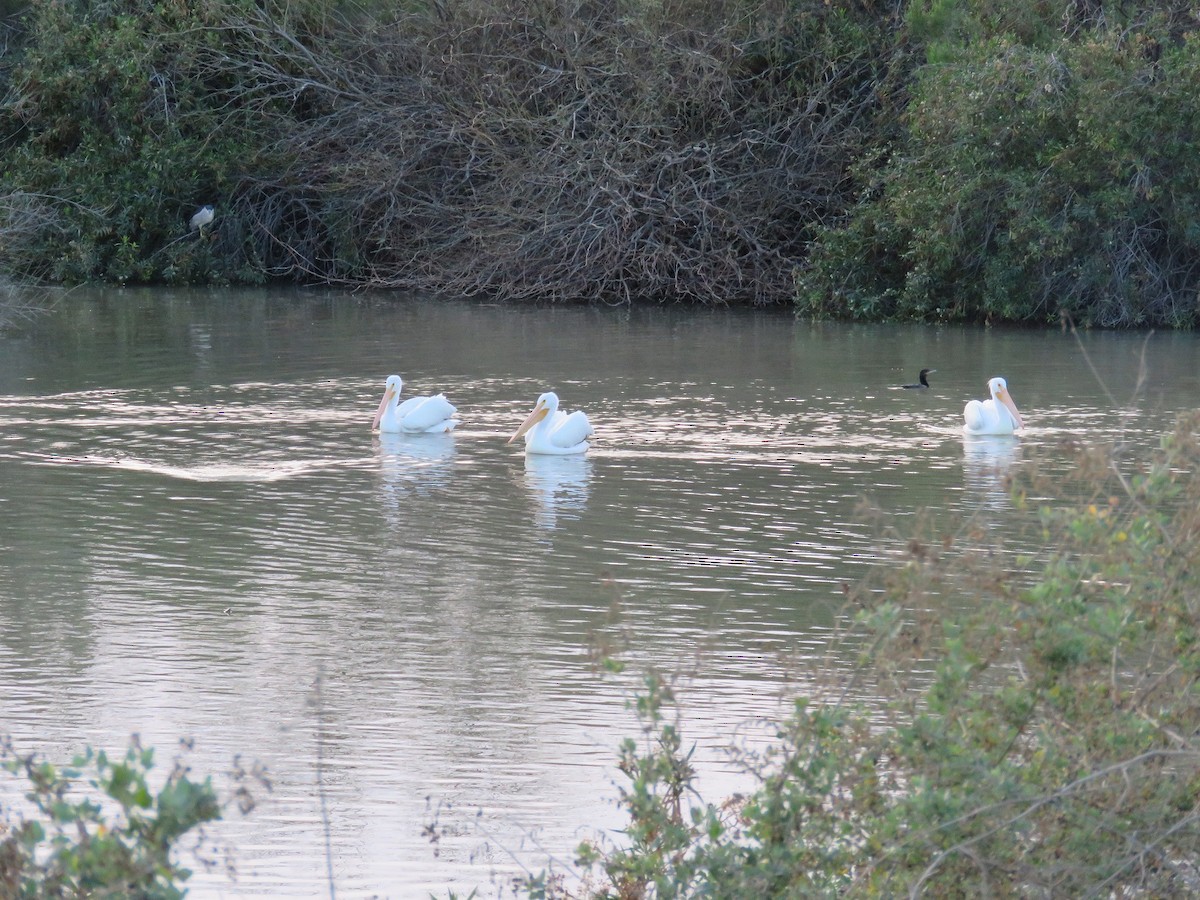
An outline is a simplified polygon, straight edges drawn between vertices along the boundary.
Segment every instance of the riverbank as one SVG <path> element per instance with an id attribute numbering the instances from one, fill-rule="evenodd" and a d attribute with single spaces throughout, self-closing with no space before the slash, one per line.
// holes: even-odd
<path id="1" fill-rule="evenodd" d="M 1197 116 L 1195 19 L 1167 4 L 1143 3 L 1113 15 L 1071 3 L 1018 3 L 999 12 L 975 5 L 886 3 L 566 4 L 463 0 L 398 8 L 321 2 L 282 5 L 220 0 L 193 8 L 147 7 L 130 0 L 78 7 L 34 0 L 10 31 L 2 80 L 10 100 L 0 111 L 7 163 L 0 186 L 0 266 L 17 278 L 64 283 L 260 284 L 280 280 L 526 302 L 794 306 L 808 316 L 848 319 L 1091 324 L 1108 327 L 1191 327 L 1195 322 L 1198 184 L 1189 124 Z M 193 215 L 211 203 L 213 222 L 192 228 Z"/>

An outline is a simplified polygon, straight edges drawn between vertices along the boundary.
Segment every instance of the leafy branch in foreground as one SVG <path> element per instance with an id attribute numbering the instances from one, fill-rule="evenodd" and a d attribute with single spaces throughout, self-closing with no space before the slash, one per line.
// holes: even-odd
<path id="1" fill-rule="evenodd" d="M 32 813 L 15 819 L 10 811 L 0 829 L 0 896 L 16 898 L 74 897 L 163 899 L 184 897 L 183 884 L 192 873 L 172 858 L 185 834 L 222 817 L 222 806 L 210 778 L 196 782 L 179 759 L 156 793 L 151 786 L 154 750 L 140 747 L 135 739 L 122 760 L 90 749 L 63 768 L 32 756 L 19 756 L 7 741 L 2 748 L 3 769 L 28 781 L 27 797 Z M 248 772 L 235 762 L 235 801 L 244 813 L 255 805 L 248 784 L 251 779 L 269 790 L 270 785 L 261 769 Z"/>
<path id="2" fill-rule="evenodd" d="M 860 592 L 856 628 L 846 633 L 839 658 L 858 653 L 857 668 L 829 669 L 811 697 L 799 699 L 768 750 L 740 754 L 759 785 L 750 796 L 724 809 L 695 797 L 682 735 L 661 713 L 671 695 L 652 679 L 639 709 L 648 740 L 640 752 L 627 743 L 621 765 L 631 781 L 621 796 L 631 818 L 623 846 L 609 850 L 591 842 L 580 848 L 576 888 L 546 877 L 526 885 L 531 895 L 627 898 L 690 896 L 1183 896 L 1200 889 L 1200 419 L 1199 412 L 1183 416 L 1155 453 L 1134 465 L 1113 446 L 1063 446 L 1063 455 L 1020 473 L 1013 487 L 1014 515 L 1027 526 L 1019 553 L 977 520 L 949 530 L 930 522 L 924 536 L 900 543 L 904 555 L 879 584 Z M 873 696 L 869 706 L 848 701 L 853 696 Z"/>

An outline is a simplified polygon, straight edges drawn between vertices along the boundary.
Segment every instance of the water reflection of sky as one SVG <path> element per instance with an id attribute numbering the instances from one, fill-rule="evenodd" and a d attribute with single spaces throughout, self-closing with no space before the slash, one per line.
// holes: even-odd
<path id="1" fill-rule="evenodd" d="M 353 298 L 120 293 L 81 298 L 28 333 L 0 337 L 0 723 L 24 746 L 68 755 L 86 744 L 119 747 L 130 730 L 163 747 L 195 737 L 198 770 L 222 769 L 235 752 L 264 758 L 276 776 L 276 794 L 249 819 L 223 824 L 220 838 L 238 845 L 239 893 L 321 895 L 324 862 L 315 796 L 316 717 L 311 686 L 320 673 L 339 886 L 349 892 L 409 895 L 471 888 L 545 860 L 535 844 L 566 859 L 587 826 L 619 827 L 613 766 L 618 739 L 637 730 L 623 704 L 643 664 L 677 674 L 706 789 L 717 796 L 748 786 L 722 750 L 732 740 L 762 742 L 765 726 L 824 662 L 847 584 L 883 558 L 860 505 L 866 497 L 902 522 L 922 509 L 982 516 L 997 530 L 1013 526 L 1005 478 L 1022 459 L 1048 451 L 1063 437 L 1114 436 L 1148 447 L 1196 393 L 1196 339 L 1152 341 L 1148 379 L 1133 405 L 1111 403 L 1136 384 L 1142 342 L 1097 335 L 1103 388 L 1060 334 L 816 326 L 769 314 L 499 310 L 462 304 L 364 304 Z M 507 440 L 539 392 L 551 388 L 592 418 L 597 436 L 587 457 L 528 457 Z M 463 423 L 452 435 L 373 435 L 367 430 L 386 375 L 395 370 L 415 393 L 447 392 Z M 994 374 L 1004 374 L 1030 427 L 1016 439 L 965 439 L 959 428 L 962 406 Z M 602 678 L 591 663 L 595 646 L 612 641 L 634 663 L 624 679 Z M 440 855 L 428 846 L 426 798 L 442 806 Z M 924 364 L 939 369 L 931 391 L 896 391 Z M 197 897 L 220 895 L 223 874 L 201 875 Z"/>

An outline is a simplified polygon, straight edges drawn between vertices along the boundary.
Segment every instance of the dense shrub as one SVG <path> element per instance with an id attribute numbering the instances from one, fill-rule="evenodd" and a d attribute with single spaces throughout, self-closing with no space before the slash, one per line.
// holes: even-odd
<path id="1" fill-rule="evenodd" d="M 536 2 L 468 0 L 363 10 L 317 0 L 297 7 L 222 0 L 193 5 L 116 0 L 94 5 L 34 0 L 3 119 L 8 164 L 2 186 L 15 194 L 47 196 L 55 216 L 16 267 L 61 280 L 239 280 L 273 277 L 557 300 L 691 299 L 706 302 L 780 303 L 790 298 L 793 268 L 820 225 L 846 206 L 849 164 L 869 142 L 876 83 L 884 72 L 894 10 L 875 3 L 798 1 L 765 4 Z M 206 201 L 216 202 L 218 219 L 204 239 L 187 231 L 187 217 Z"/>
<path id="2" fill-rule="evenodd" d="M 669 714 L 671 695 L 660 678 L 651 680 L 639 703 L 645 735 L 621 750 L 630 825 L 620 847 L 586 843 L 579 853 L 580 881 L 544 876 L 528 884 L 530 894 L 599 897 L 1192 896 L 1200 880 L 1200 475 L 1200 412 L 1183 417 L 1152 458 L 1133 464 L 1109 446 L 1074 447 L 1017 478 L 1012 497 L 1044 549 L 1017 555 L 977 520 L 956 528 L 930 523 L 925 534 L 891 544 L 907 548 L 882 585 L 868 585 L 855 597 L 861 612 L 837 659 L 856 652 L 861 664 L 805 674 L 815 688 L 780 726 L 774 747 L 742 757 L 760 787 L 741 802 L 719 806 L 696 797 L 682 727 Z M 847 699 L 865 693 L 878 698 L 869 710 Z M 1033 507 L 1025 496 L 1054 497 Z"/>
<path id="3" fill-rule="evenodd" d="M 887 29 L 886 9 L 798 1 L 771 8 L 693 4 L 609 4 L 463 0 L 438 6 L 441 15 L 415 14 L 349 26 L 313 53 L 298 51 L 286 33 L 249 18 L 240 26 L 246 40 L 257 41 L 253 97 L 289 92 L 310 99 L 311 116 L 274 129 L 287 132 L 292 164 L 242 190 L 231 212 L 271 271 L 336 281 L 513 298 L 623 302 L 635 299 L 770 303 L 790 298 L 793 267 L 818 226 L 847 203 L 845 170 L 866 142 Z"/>
<path id="4" fill-rule="evenodd" d="M 895 152 L 863 162 L 864 195 L 845 227 L 824 237 L 800 286 L 799 304 L 805 311 L 857 318 L 1048 322 L 1066 313 L 1079 321 L 1103 326 L 1190 325 L 1196 322 L 1200 230 L 1196 229 L 1200 169 L 1193 136 L 1200 105 L 1200 42 L 1178 36 L 1178 20 L 1160 15 L 1123 27 L 1077 27 L 1050 41 L 1047 27 L 1029 28 L 1028 44 L 1011 32 L 962 46 L 944 41 L 931 45 L 938 62 L 919 71 L 906 114 L 907 133 Z M 1071 21 L 1072 6 L 1060 11 L 1064 22 Z M 950 33 L 968 27 L 956 19 Z"/>
<path id="5" fill-rule="evenodd" d="M 37 197 L 45 213 L 36 227 L 18 232 L 24 237 L 19 248 L 5 247 L 8 271 L 58 281 L 208 281 L 236 277 L 210 245 L 211 234 L 188 233 L 189 218 L 200 205 L 227 194 L 246 172 L 269 163 L 259 151 L 260 140 L 238 106 L 229 103 L 227 75 L 198 67 L 205 51 L 226 41 L 218 26 L 227 12 L 226 2 L 153 4 L 136 0 L 85 3 L 33 0 L 25 14 L 23 35 L 7 55 L 8 98 L 0 112 L 0 138 L 6 158 L 1 187 L 11 197 Z"/>

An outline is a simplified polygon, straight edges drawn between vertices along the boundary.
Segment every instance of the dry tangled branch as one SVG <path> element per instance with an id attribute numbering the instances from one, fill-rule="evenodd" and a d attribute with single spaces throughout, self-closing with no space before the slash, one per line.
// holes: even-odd
<path id="1" fill-rule="evenodd" d="M 846 167 L 873 99 L 854 58 L 831 62 L 820 76 L 787 88 L 788 71 L 746 63 L 752 36 L 725 28 L 699 32 L 620 16 L 611 4 L 500 3 L 481 5 L 468 1 L 443 7 L 440 15 L 337 29 L 338 43 L 298 39 L 284 24 L 262 15 L 226 24 L 227 41 L 205 64 L 239 86 L 229 97 L 231 107 L 254 107 L 278 123 L 285 169 L 244 182 L 223 220 L 224 252 L 239 252 L 269 273 L 364 285 L 556 301 L 628 302 L 634 299 L 766 304 L 789 300 L 794 269 L 815 227 L 841 206 Z"/>
<path id="2" fill-rule="evenodd" d="M 37 263 L 36 241 L 43 232 L 60 228 L 60 222 L 57 207 L 65 201 L 59 199 L 25 192 L 11 192 L 0 196 L 0 262 L 4 263 L 0 271 L 0 330 L 13 322 L 25 319 L 53 305 L 54 299 L 49 292 L 36 286 L 43 274 Z"/>

